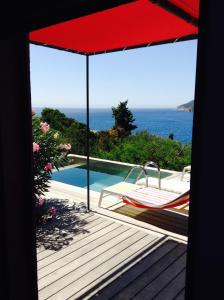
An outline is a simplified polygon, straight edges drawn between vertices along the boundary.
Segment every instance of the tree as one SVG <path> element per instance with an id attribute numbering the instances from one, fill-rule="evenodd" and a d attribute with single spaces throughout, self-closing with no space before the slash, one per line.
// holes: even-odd
<path id="1" fill-rule="evenodd" d="M 71 148 L 72 153 L 75 153 L 81 155 L 86 155 L 87 147 L 86 149 L 87 143 L 87 126 L 84 124 L 74 121 L 72 125 L 67 129 L 65 134 L 67 139 L 72 145 L 72 150 Z M 94 146 L 96 138 L 94 132 L 90 131 L 88 136 L 89 138 L 90 151 L 91 150 L 92 150 Z"/>
<path id="2" fill-rule="evenodd" d="M 51 124 L 51 128 L 63 132 L 68 128 L 69 128 L 74 121 L 72 118 L 68 118 L 65 114 L 61 112 L 57 109 L 46 108 L 44 109 L 43 109 L 41 114 L 41 118 L 43 121 L 44 122 L 48 122 L 46 123 Z"/>
<path id="3" fill-rule="evenodd" d="M 170 133 L 168 137 L 169 139 L 174 140 L 174 134 L 172 133 Z"/>
<path id="4" fill-rule="evenodd" d="M 130 132 L 138 127 L 134 124 L 133 124 L 135 120 L 132 113 L 127 107 L 128 101 L 127 99 L 126 101 L 122 102 L 121 101 L 117 107 L 112 107 L 112 110 L 113 118 L 115 118 L 115 124 L 112 128 L 118 130 L 120 137 L 126 137 L 132 134 Z"/>

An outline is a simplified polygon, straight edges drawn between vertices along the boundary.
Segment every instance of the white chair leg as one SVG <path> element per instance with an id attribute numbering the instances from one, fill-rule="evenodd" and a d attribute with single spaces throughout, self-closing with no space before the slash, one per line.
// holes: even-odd
<path id="1" fill-rule="evenodd" d="M 102 190 L 100 194 L 99 202 L 98 203 L 98 207 L 101 207 L 103 196 L 104 191 Z"/>

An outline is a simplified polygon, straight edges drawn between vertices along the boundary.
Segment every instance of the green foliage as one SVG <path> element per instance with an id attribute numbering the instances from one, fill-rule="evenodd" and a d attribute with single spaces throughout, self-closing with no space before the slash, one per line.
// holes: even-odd
<path id="1" fill-rule="evenodd" d="M 67 139 L 68 140 L 69 140 L 72 146 L 72 150 L 71 148 L 72 153 L 75 153 L 81 155 L 86 155 L 87 143 L 87 129 L 86 125 L 83 124 L 76 121 L 66 130 L 66 131 L 65 135 Z M 96 134 L 95 136 L 94 132 L 90 131 L 89 134 L 89 143 L 91 148 L 93 148 L 95 144 L 96 140 Z"/>
<path id="2" fill-rule="evenodd" d="M 118 134 L 120 134 L 115 131 L 117 130 L 109 129 L 111 130 L 104 131 L 100 131 L 95 134 L 96 139 L 94 144 L 92 144 L 91 152 L 94 156 L 94 152 L 97 154 L 99 150 L 109 152 L 112 150 L 118 140 Z"/>
<path id="3" fill-rule="evenodd" d="M 115 120 L 115 124 L 113 128 L 118 130 L 120 133 L 120 137 L 126 137 L 130 135 L 132 130 L 136 129 L 138 127 L 132 123 L 135 121 L 135 120 L 132 113 L 127 107 L 128 101 L 127 99 L 126 101 L 122 102 L 121 101 L 117 107 L 112 107 L 112 111 L 113 117 Z"/>
<path id="4" fill-rule="evenodd" d="M 191 164 L 191 144 L 184 145 L 174 140 L 174 135 L 171 133 L 167 139 L 158 136 L 152 135 L 147 131 L 144 131 L 131 135 L 131 131 L 137 127 L 133 124 L 134 120 L 133 115 L 127 107 L 128 101 L 121 102 L 116 108 L 112 107 L 113 116 L 115 119 L 115 123 L 114 127 L 108 130 L 95 132 L 89 131 L 90 156 L 136 164 L 144 164 L 148 161 L 154 161 L 158 163 L 161 168 L 180 171 L 187 165 Z M 75 120 L 68 118 L 63 114 L 57 110 L 45 109 L 42 114 L 42 120 L 51 121 L 51 132 L 58 135 L 57 140 L 57 144 L 65 144 L 70 143 L 72 147 L 71 153 L 82 155 L 86 155 L 87 135 L 87 129 L 86 125 Z M 44 154 L 46 158 L 46 153 Z"/>
<path id="5" fill-rule="evenodd" d="M 97 154 L 98 157 L 111 160 L 115 160 L 129 163 L 138 164 L 144 164 L 148 161 L 154 161 L 158 163 L 161 168 L 180 171 L 182 170 L 184 166 L 189 165 L 191 161 L 191 145 L 183 145 L 175 140 L 167 139 L 151 135 L 146 131 L 141 132 L 121 140 L 113 146 L 110 152 L 101 150 Z"/>
<path id="6" fill-rule="evenodd" d="M 66 115 L 62 113 L 57 109 L 44 108 L 41 114 L 41 118 L 43 122 L 46 122 L 51 125 L 51 128 L 63 132 L 68 128 L 71 126 L 74 121 L 72 118 L 70 118 L 66 117 Z"/>
<path id="7" fill-rule="evenodd" d="M 85 124 L 77 121 L 71 118 L 69 118 L 58 110 L 56 109 L 44 108 L 41 114 L 41 119 L 46 122 L 50 124 L 53 131 L 57 131 L 59 133 L 59 137 L 58 138 L 61 143 L 70 143 L 72 146 L 71 152 L 82 155 L 86 155 L 86 146 L 87 128 Z M 94 135 L 90 134 L 90 138 L 94 137 L 92 136 Z"/>

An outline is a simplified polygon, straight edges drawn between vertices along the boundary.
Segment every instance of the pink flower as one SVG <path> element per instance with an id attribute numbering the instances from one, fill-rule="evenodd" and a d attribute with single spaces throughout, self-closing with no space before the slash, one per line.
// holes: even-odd
<path id="1" fill-rule="evenodd" d="M 52 169 L 53 167 L 52 163 L 47 163 L 45 167 L 44 168 L 45 171 L 48 171 Z"/>
<path id="2" fill-rule="evenodd" d="M 44 204 L 45 200 L 44 198 L 40 196 L 38 200 L 39 207 L 40 206 L 42 206 Z"/>
<path id="3" fill-rule="evenodd" d="M 64 147 L 65 150 L 71 150 L 71 144 L 65 144 Z"/>
<path id="4" fill-rule="evenodd" d="M 33 142 L 33 153 L 36 152 L 38 152 L 40 149 L 40 147 L 37 143 Z"/>
<path id="5" fill-rule="evenodd" d="M 51 207 L 49 210 L 50 214 L 53 216 L 55 216 L 57 212 L 56 208 L 55 207 Z"/>
<path id="6" fill-rule="evenodd" d="M 46 122 L 42 122 L 40 123 L 40 127 L 42 131 L 42 132 L 46 133 L 50 128 L 50 125 Z"/>
<path id="7" fill-rule="evenodd" d="M 59 148 L 63 150 L 67 150 L 67 151 L 71 149 L 71 144 L 61 144 L 60 143 Z"/>

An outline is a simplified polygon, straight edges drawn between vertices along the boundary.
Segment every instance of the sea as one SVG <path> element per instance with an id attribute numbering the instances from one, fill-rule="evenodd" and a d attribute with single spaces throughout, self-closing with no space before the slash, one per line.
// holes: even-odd
<path id="1" fill-rule="evenodd" d="M 167 138 L 171 132 L 174 136 L 174 139 L 184 144 L 191 143 L 192 137 L 192 132 L 193 112 L 186 112 L 178 111 L 175 109 L 130 109 L 136 121 L 133 123 L 137 125 L 137 129 L 132 132 L 136 132 L 146 130 L 152 134 L 161 136 Z M 106 130 L 110 128 L 114 125 L 114 121 L 111 109 L 90 109 L 90 126 L 91 130 Z M 57 108 L 67 116 L 81 122 L 86 123 L 86 110 L 81 108 Z M 33 109 L 38 117 L 40 115 L 43 108 L 33 108 Z"/>

